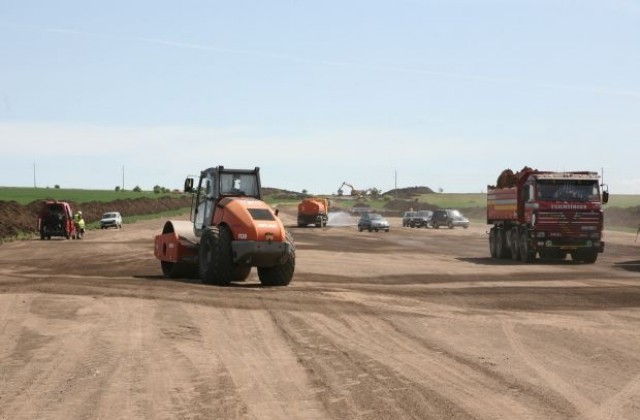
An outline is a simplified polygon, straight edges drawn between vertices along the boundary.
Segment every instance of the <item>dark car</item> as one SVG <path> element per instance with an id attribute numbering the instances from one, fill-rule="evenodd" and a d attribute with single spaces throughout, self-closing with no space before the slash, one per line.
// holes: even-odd
<path id="1" fill-rule="evenodd" d="M 416 214 L 412 219 L 409 225 L 410 227 L 414 227 L 418 228 L 422 227 L 426 228 L 431 225 L 431 221 L 433 214 L 433 212 L 429 210 L 419 210 Z"/>
<path id="2" fill-rule="evenodd" d="M 358 224 L 358 229 L 361 233 L 363 230 L 367 230 L 370 232 L 374 230 L 376 231 L 383 230 L 389 233 L 389 223 L 382 215 L 375 213 L 364 213 L 360 218 Z"/>
<path id="3" fill-rule="evenodd" d="M 411 226 L 411 221 L 417 216 L 417 212 L 415 211 L 407 211 L 403 213 L 402 224 L 403 227 L 407 227 Z"/>
<path id="4" fill-rule="evenodd" d="M 464 217 L 460 211 L 453 209 L 434 210 L 431 220 L 431 226 L 437 230 L 440 226 L 445 226 L 452 230 L 455 227 L 459 227 L 468 228 L 469 224 L 468 218 Z"/>

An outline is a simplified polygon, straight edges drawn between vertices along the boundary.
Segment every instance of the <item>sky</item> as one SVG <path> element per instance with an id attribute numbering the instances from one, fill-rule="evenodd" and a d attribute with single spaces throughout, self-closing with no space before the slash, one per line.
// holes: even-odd
<path id="1" fill-rule="evenodd" d="M 232 168 L 261 168 L 262 186 L 321 194 L 335 194 L 344 181 L 359 189 L 425 186 L 451 193 L 484 192 L 503 170 L 528 166 L 542 170 L 602 172 L 612 194 L 640 194 L 640 0 L 245 0 L 223 1 L 112 0 L 107 2 L 0 0 L 0 186 L 24 186 L 105 189 L 142 187 L 181 188 L 185 177 L 219 164 Z"/>

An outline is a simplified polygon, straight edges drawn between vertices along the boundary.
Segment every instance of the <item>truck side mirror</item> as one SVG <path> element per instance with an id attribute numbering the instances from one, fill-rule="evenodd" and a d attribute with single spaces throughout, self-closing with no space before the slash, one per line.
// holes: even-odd
<path id="1" fill-rule="evenodd" d="M 275 213 L 276 218 L 279 214 L 279 209 L 276 209 L 275 212 Z"/>
<path id="2" fill-rule="evenodd" d="M 186 178 L 184 185 L 184 193 L 193 192 L 193 188 L 194 182 L 193 178 Z"/>
<path id="3" fill-rule="evenodd" d="M 602 196 L 602 201 L 604 204 L 608 203 L 609 197 L 609 192 L 607 191 L 603 191 Z"/>

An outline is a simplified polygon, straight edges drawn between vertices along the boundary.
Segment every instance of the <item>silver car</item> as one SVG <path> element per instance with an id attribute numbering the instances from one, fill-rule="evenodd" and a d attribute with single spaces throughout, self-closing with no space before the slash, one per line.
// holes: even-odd
<path id="1" fill-rule="evenodd" d="M 389 223 L 382 215 L 375 213 L 364 213 L 361 217 L 358 223 L 358 229 L 361 233 L 364 230 L 368 230 L 369 232 L 383 230 L 389 233 Z"/>

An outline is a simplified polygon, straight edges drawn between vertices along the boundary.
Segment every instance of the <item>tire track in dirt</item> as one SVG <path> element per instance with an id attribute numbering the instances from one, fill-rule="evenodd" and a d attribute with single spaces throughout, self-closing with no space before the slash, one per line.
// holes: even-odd
<path id="1" fill-rule="evenodd" d="M 633 375 L 618 391 L 609 396 L 601 394 L 604 399 L 600 402 L 596 402 L 586 397 L 573 385 L 564 380 L 556 373 L 547 368 L 527 347 L 520 339 L 515 327 L 521 323 L 502 321 L 503 330 L 512 347 L 523 360 L 526 365 L 533 370 L 548 383 L 549 387 L 555 389 L 561 393 L 581 411 L 581 417 L 587 419 L 636 419 L 638 414 L 629 415 L 625 413 L 625 405 L 635 398 L 640 400 L 640 374 Z M 606 331 L 594 329 L 589 332 L 599 335 L 607 335 Z"/>
<path id="2" fill-rule="evenodd" d="M 585 397 L 572 385 L 564 380 L 557 374 L 550 370 L 532 353 L 528 349 L 520 340 L 515 330 L 514 324 L 507 321 L 503 321 L 503 331 L 513 349 L 522 360 L 522 362 L 530 368 L 545 381 L 549 388 L 553 389 L 560 394 L 571 403 L 580 414 L 581 418 L 588 419 L 597 419 L 593 413 L 597 413 L 599 406 L 590 399 Z"/>
<path id="3" fill-rule="evenodd" d="M 313 390 L 305 370 L 298 364 L 298 356 L 281 337 L 277 328 L 266 310 L 241 309 L 219 309 L 193 306 L 192 317 L 202 320 L 203 345 L 211 355 L 222 362 L 225 370 L 231 376 L 227 379 L 235 385 L 235 391 L 247 409 L 247 418 L 264 419 L 283 419 L 287 418 L 314 419 L 327 419 L 327 414 L 317 399 L 317 391 Z"/>
<path id="4" fill-rule="evenodd" d="M 432 418 L 471 419 L 475 417 L 462 406 L 442 392 L 397 371 L 397 366 L 389 363 L 388 356 L 381 357 L 371 357 L 359 346 L 345 346 L 343 342 L 328 337 L 317 330 L 320 315 L 313 316 L 314 323 L 309 323 L 306 316 L 298 314 L 282 314 L 274 313 L 274 318 L 290 345 L 298 353 L 299 361 L 307 369 L 321 400 L 333 419 L 365 417 L 371 419 L 417 419 Z"/>
<path id="5" fill-rule="evenodd" d="M 81 300 L 73 302 L 60 300 L 55 296 L 40 296 L 32 299 L 29 308 L 32 322 L 21 329 L 17 344 L 8 358 L 12 363 L 7 372 L 7 389 L 15 389 L 19 392 L 3 395 L 1 413 L 8 418 L 66 418 L 76 407 L 80 407 L 80 414 L 86 415 L 93 411 L 93 407 L 87 402 L 96 391 L 92 384 L 92 372 L 89 367 L 79 362 L 89 350 L 99 319 L 88 317 L 77 323 L 74 314 L 83 306 Z M 60 313 L 67 315 L 60 318 Z"/>

